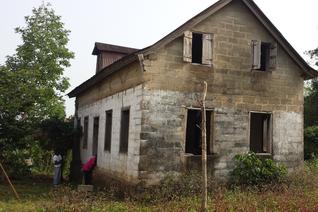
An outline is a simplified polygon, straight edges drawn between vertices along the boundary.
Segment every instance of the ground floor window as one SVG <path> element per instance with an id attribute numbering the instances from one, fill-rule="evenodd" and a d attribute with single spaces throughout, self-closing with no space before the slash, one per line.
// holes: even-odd
<path id="1" fill-rule="evenodd" d="M 83 149 L 87 149 L 88 137 L 88 130 L 89 122 L 89 118 L 90 117 L 86 116 L 84 118 L 84 125 L 83 140 Z"/>
<path id="2" fill-rule="evenodd" d="M 272 136 L 271 129 L 272 129 L 271 124 L 272 115 L 269 113 L 263 113 L 251 112 L 250 115 L 250 150 L 256 153 L 271 153 L 271 139 L 272 141 L 271 134 Z"/>
<path id="3" fill-rule="evenodd" d="M 121 112 L 121 118 L 120 135 L 120 143 L 119 152 L 122 153 L 126 153 L 128 152 L 128 148 L 129 132 L 129 128 L 130 112 L 129 108 L 123 108 Z"/>
<path id="4" fill-rule="evenodd" d="M 201 114 L 201 110 L 197 109 L 189 109 L 187 112 L 186 136 L 185 151 L 186 153 L 190 153 L 196 155 L 201 155 L 202 151 L 201 142 L 201 122 L 202 118 Z M 211 146 L 212 138 L 211 140 L 212 130 L 212 122 L 211 124 L 212 116 L 212 111 L 207 110 L 206 113 L 206 122 L 207 144 L 207 154 L 211 154 Z"/>
<path id="5" fill-rule="evenodd" d="M 99 117 L 94 117 L 93 128 L 93 139 L 92 139 L 93 141 L 92 146 L 93 144 L 92 149 L 92 153 L 93 155 L 97 155 L 98 149 L 98 143 L 99 127 Z"/>

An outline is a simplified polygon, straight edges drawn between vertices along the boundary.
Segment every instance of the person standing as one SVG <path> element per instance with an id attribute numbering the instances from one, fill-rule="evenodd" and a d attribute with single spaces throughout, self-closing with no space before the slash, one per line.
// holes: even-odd
<path id="1" fill-rule="evenodd" d="M 54 169 L 53 184 L 55 186 L 59 185 L 61 181 L 61 172 L 62 158 L 61 154 L 55 152 L 55 154 L 53 156 Z"/>
<path id="2" fill-rule="evenodd" d="M 90 185 L 92 182 L 92 172 L 94 168 L 96 165 L 96 159 L 97 159 L 96 155 L 93 155 L 83 166 L 82 168 L 84 176 L 84 184 L 86 185 Z"/>

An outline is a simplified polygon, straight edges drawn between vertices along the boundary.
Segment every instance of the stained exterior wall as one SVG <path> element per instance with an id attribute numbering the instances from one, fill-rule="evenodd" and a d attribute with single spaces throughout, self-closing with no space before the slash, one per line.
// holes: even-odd
<path id="1" fill-rule="evenodd" d="M 82 118 L 86 114 L 91 114 L 90 121 L 91 128 L 93 113 L 100 114 L 100 129 L 99 142 L 103 144 L 105 110 L 109 107 L 118 108 L 128 97 L 127 104 L 133 105 L 135 112 L 131 111 L 131 116 L 136 116 L 136 125 L 130 125 L 134 140 L 129 140 L 129 158 L 119 157 L 116 147 L 109 156 L 106 152 L 99 152 L 98 166 L 98 172 L 112 175 L 127 181 L 135 182 L 143 180 L 153 184 L 169 173 L 178 174 L 189 164 L 195 166 L 196 159 L 185 153 L 185 139 L 187 108 L 198 107 L 198 99 L 202 90 L 202 83 L 205 79 L 208 84 L 208 92 L 206 106 L 213 111 L 213 125 L 212 142 L 214 155 L 209 157 L 209 166 L 215 175 L 221 177 L 226 176 L 233 166 L 233 158 L 235 154 L 249 152 L 249 117 L 251 111 L 267 112 L 272 113 L 273 126 L 272 137 L 273 158 L 277 161 L 285 163 L 290 169 L 302 163 L 303 159 L 303 79 L 300 75 L 300 70 L 282 48 L 278 45 L 278 66 L 276 70 L 269 72 L 251 71 L 251 40 L 261 40 L 267 42 L 275 41 L 241 2 L 234 1 L 220 11 L 205 20 L 190 30 L 213 34 L 213 67 L 192 64 L 183 62 L 183 37 L 178 38 L 163 48 L 145 57 L 143 64 L 145 72 L 141 71 L 139 63 L 134 63 L 108 78 L 85 93 L 78 98 L 78 111 Z M 137 86 L 142 92 L 132 93 L 129 98 L 123 91 Z M 114 138 L 111 145 L 119 145 L 119 140 Z M 113 124 L 119 121 L 119 117 L 114 115 Z M 83 159 L 87 159 L 87 153 L 83 152 Z M 113 133 L 118 132 L 120 126 L 117 126 Z M 89 133 L 89 143 L 93 136 Z M 132 148 L 130 142 L 134 142 Z M 104 148 L 99 146 L 100 151 Z"/>
<path id="2" fill-rule="evenodd" d="M 82 107 L 88 104 L 91 104 L 102 99 L 117 93 L 142 84 L 143 80 L 143 73 L 140 67 L 139 62 L 135 62 L 123 68 L 105 79 L 79 96 L 77 96 L 78 108 Z"/>
<path id="3" fill-rule="evenodd" d="M 81 119 L 83 127 L 84 116 L 89 116 L 88 144 L 87 149 L 83 149 L 83 141 L 81 141 L 81 158 L 82 162 L 86 162 L 92 155 L 93 121 L 93 117 L 99 116 L 99 127 L 97 161 L 97 167 L 95 171 L 95 174 L 100 176 L 107 175 L 120 180 L 135 182 L 138 180 L 139 149 L 140 144 L 141 122 L 141 116 L 140 103 L 142 99 L 142 85 L 137 86 L 107 97 L 90 104 L 83 106 L 78 109 L 78 117 Z M 121 112 L 123 108 L 128 108 L 129 107 L 130 111 L 129 130 L 128 153 L 119 153 L 120 128 Z M 106 121 L 105 119 L 107 110 L 112 110 L 112 118 L 111 151 L 104 151 L 105 127 Z M 101 179 L 96 179 L 100 181 Z"/>
<path id="4" fill-rule="evenodd" d="M 214 134 L 213 141 L 215 155 L 209 160 L 210 166 L 214 167 L 216 176 L 226 176 L 233 166 L 233 158 L 235 154 L 249 152 L 249 113 L 253 111 L 268 112 L 272 113 L 273 125 L 273 158 L 279 162 L 284 162 L 290 169 L 302 163 L 303 155 L 303 79 L 300 75 L 300 70 L 282 48 L 278 45 L 278 66 L 276 70 L 269 72 L 252 71 L 251 40 L 261 40 L 267 42 L 275 42 L 268 32 L 261 25 L 242 3 L 235 1 L 190 30 L 213 34 L 213 66 L 209 67 L 182 62 L 183 38 L 178 38 L 157 53 L 146 58 L 145 87 L 143 103 L 144 107 L 142 122 L 140 170 L 143 178 L 155 182 L 168 172 L 179 173 L 189 159 L 185 154 L 185 137 L 186 107 L 199 107 L 197 100 L 202 89 L 201 83 L 206 80 L 208 84 L 207 107 L 214 110 Z"/>

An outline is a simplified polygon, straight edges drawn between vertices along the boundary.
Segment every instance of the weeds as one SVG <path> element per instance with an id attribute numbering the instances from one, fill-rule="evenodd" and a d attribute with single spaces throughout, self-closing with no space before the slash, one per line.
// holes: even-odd
<path id="1" fill-rule="evenodd" d="M 19 183 L 15 183 L 18 191 L 22 197 L 22 202 L 15 201 L 10 192 L 9 187 L 0 183 L 0 211 L 154 211 L 197 211 L 200 207 L 201 195 L 201 177 L 200 173 L 194 172 L 187 175 L 180 176 L 177 179 L 171 176 L 164 179 L 160 186 L 151 186 L 147 188 L 143 188 L 124 185 L 117 182 L 112 182 L 106 187 L 96 192 L 89 193 L 77 192 L 74 186 L 64 185 L 55 189 L 48 188 L 51 181 L 34 184 L 27 182 Z M 229 188 L 223 185 L 217 185 L 210 177 L 209 182 L 209 196 L 208 203 L 210 211 L 318 211 L 318 173 L 317 159 L 305 163 L 304 167 L 297 170 L 287 176 L 287 180 L 281 183 L 276 183 L 262 184 L 262 186 L 255 186 L 237 187 Z"/>

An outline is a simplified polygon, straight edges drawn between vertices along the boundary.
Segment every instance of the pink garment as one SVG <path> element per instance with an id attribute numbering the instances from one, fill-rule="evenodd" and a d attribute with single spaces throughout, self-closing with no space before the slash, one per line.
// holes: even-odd
<path id="1" fill-rule="evenodd" d="M 82 171 L 89 171 L 95 166 L 96 160 L 96 156 L 91 157 L 85 164 L 84 164 L 82 169 L 84 170 Z"/>

